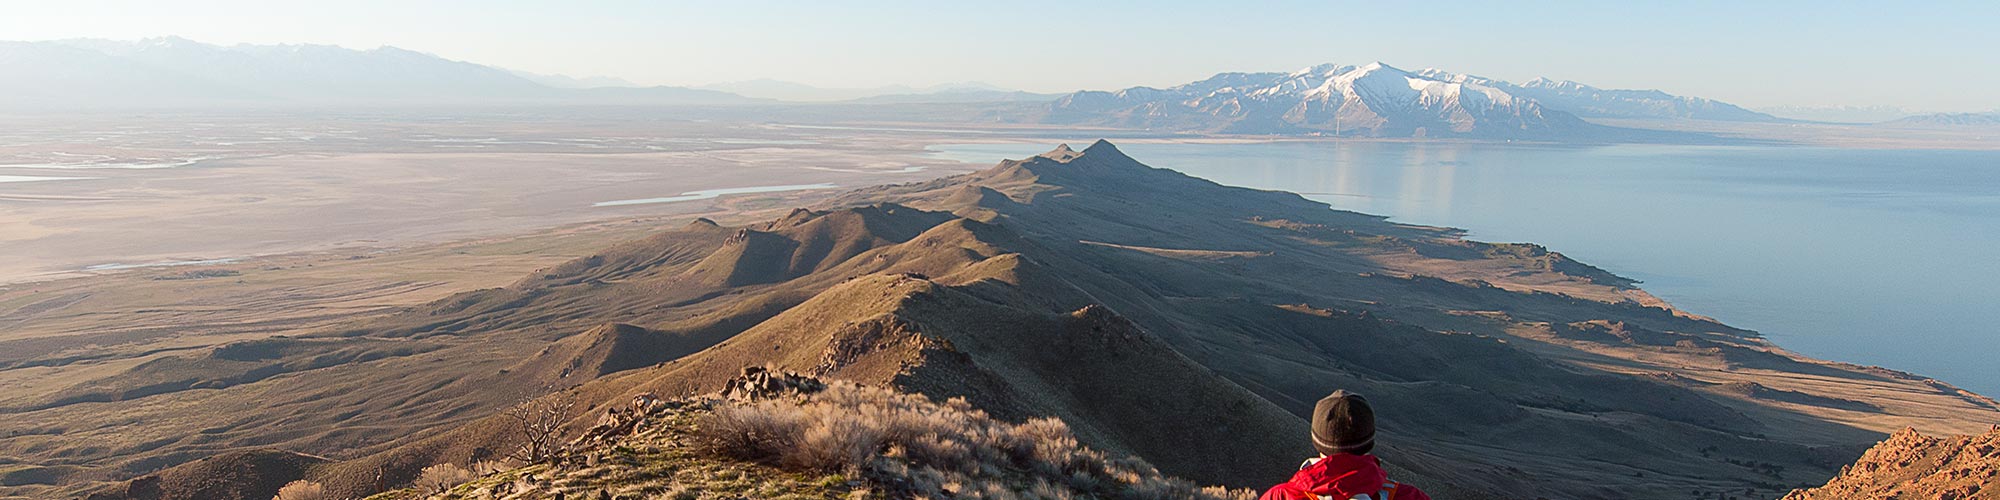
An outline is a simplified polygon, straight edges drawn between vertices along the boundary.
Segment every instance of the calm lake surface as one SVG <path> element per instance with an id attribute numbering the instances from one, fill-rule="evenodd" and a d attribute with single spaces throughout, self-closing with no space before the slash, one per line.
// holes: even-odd
<path id="1" fill-rule="evenodd" d="M 1785 348 L 1819 358 L 1885 366 L 1931 376 L 1989 395 L 2000 395 L 2000 217 L 2000 152 L 1636 145 L 1578 147 L 1471 144 L 1286 142 L 1251 144 L 1120 144 L 1122 150 L 1143 162 L 1231 185 L 1299 192 L 1336 208 L 1389 216 L 1403 222 L 1464 228 L 1477 240 L 1539 243 L 1585 262 L 1643 282 L 1642 287 L 1681 308 L 1761 332 Z M 1048 144 L 945 144 L 930 147 L 944 157 L 983 164 L 1045 152 Z"/>

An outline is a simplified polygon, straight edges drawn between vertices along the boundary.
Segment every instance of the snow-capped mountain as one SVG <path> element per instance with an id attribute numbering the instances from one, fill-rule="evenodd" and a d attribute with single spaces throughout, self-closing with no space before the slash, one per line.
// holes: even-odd
<path id="1" fill-rule="evenodd" d="M 1113 92 L 1083 91 L 1066 96 L 1052 104 L 1047 122 L 1254 134 L 1317 134 L 1383 137 L 1442 136 L 1508 138 L 1538 138 L 1583 131 L 1595 127 L 1568 113 L 1547 109 L 1535 101 L 1493 86 L 1472 82 L 1440 80 L 1375 62 L 1364 66 L 1322 65 L 1291 73 L 1225 73 L 1200 81 L 1166 89 L 1138 87 Z"/>
<path id="2" fill-rule="evenodd" d="M 1453 74 L 1433 68 L 1418 72 L 1427 77 L 1445 81 L 1466 82 L 1498 88 L 1538 101 L 1547 106 L 1587 118 L 1654 118 L 1732 121 L 1782 121 L 1775 117 L 1711 99 L 1673 95 L 1657 90 L 1636 90 L 1602 89 L 1573 81 L 1539 78 L 1517 85 L 1504 81 L 1470 75 Z"/>
<path id="3" fill-rule="evenodd" d="M 1165 89 L 1137 87 L 1116 91 L 1081 91 L 1053 102 L 1044 120 L 1051 123 L 1254 134 L 1310 134 L 1382 137 L 1442 136 L 1493 138 L 1577 137 L 1607 130 L 1579 119 L 1583 117 L 1640 117 L 1761 120 L 1774 118 L 1711 100 L 1676 96 L 1656 91 L 1603 90 L 1576 83 L 1538 80 L 1520 86 L 1503 81 L 1436 70 L 1406 71 L 1377 62 L 1362 66 L 1320 65 L 1290 73 L 1222 73 L 1208 79 Z"/>
<path id="4" fill-rule="evenodd" d="M 417 104 L 555 102 L 598 99 L 599 93 L 554 88 L 498 68 L 392 47 L 358 50 L 326 45 L 214 45 L 171 37 L 129 41 L 83 39 L 40 42 L 0 42 L 0 108 L 146 107 L 231 104 L 337 104 L 370 103 Z M 621 97 L 636 102 L 728 102 L 747 99 L 720 92 L 660 87 Z"/>

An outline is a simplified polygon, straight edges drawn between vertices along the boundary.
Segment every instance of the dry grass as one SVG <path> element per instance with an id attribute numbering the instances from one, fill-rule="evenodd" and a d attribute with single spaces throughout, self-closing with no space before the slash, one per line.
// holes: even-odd
<path id="1" fill-rule="evenodd" d="M 696 447 L 704 453 L 726 458 L 756 461 L 792 470 L 851 474 L 918 497 L 983 499 L 1166 498 L 1255 499 L 1255 492 L 1200 487 L 1187 481 L 1162 475 L 1156 468 L 1137 458 L 1112 458 L 1081 445 L 1062 420 L 1041 418 L 1015 424 L 994 419 L 957 397 L 940 404 L 921 396 L 838 382 L 825 391 L 802 400 L 774 400 L 719 408 L 701 420 L 695 434 Z"/>
<path id="2" fill-rule="evenodd" d="M 332 500 L 332 496 L 325 492 L 323 486 L 318 483 L 303 480 L 299 480 L 288 483 L 279 490 L 272 500 Z"/>

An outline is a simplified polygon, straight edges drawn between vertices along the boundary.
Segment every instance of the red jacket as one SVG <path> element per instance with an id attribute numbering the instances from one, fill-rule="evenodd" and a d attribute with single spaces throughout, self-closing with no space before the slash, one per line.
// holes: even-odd
<path id="1" fill-rule="evenodd" d="M 1336 454 L 1309 462 L 1287 482 L 1273 487 L 1262 496 L 1260 500 L 1345 500 L 1364 494 L 1374 500 L 1429 500 L 1429 496 L 1417 488 L 1389 481 L 1378 460 L 1372 455 Z M 1386 499 L 1379 498 L 1383 492 L 1388 492 Z"/>

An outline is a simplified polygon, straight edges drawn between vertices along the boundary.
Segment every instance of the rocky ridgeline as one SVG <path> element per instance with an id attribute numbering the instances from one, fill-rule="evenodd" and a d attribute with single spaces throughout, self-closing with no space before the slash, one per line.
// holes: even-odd
<path id="1" fill-rule="evenodd" d="M 825 383 L 814 377 L 765 367 L 746 367 L 739 376 L 730 380 L 724 389 L 718 392 L 716 396 L 722 399 L 739 402 L 746 402 L 784 397 L 808 395 L 822 391 L 827 387 Z"/>
<path id="2" fill-rule="evenodd" d="M 1956 500 L 2000 499 L 2000 425 L 1984 434 L 1946 437 L 1929 437 L 1907 428 L 1894 434 L 1866 452 L 1857 462 L 1844 468 L 1839 474 L 1822 487 L 1793 491 L 1784 500 L 1885 499 L 1923 499 Z"/>

